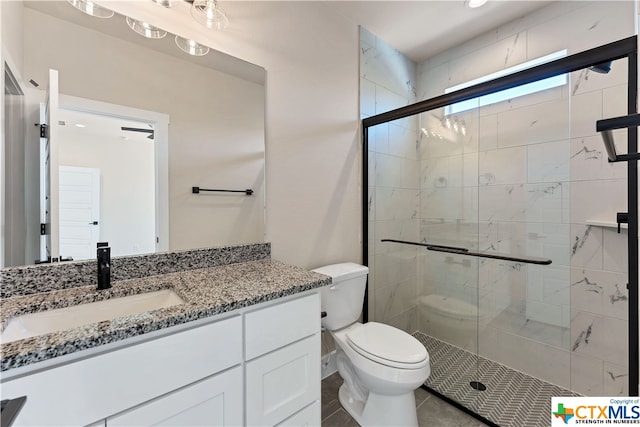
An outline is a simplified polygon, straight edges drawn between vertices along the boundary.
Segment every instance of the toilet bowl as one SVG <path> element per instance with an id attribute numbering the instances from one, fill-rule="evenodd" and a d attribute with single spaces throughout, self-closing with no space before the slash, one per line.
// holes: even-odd
<path id="1" fill-rule="evenodd" d="M 431 336 L 448 342 L 462 348 L 475 347 L 478 325 L 478 321 L 482 322 L 483 318 L 479 313 L 477 306 L 468 303 L 459 299 L 452 297 L 438 294 L 422 295 L 418 299 L 420 330 Z"/>
<path id="2" fill-rule="evenodd" d="M 366 267 L 351 263 L 343 263 L 320 268 L 313 271 L 333 277 L 333 284 L 321 289 L 322 310 L 328 314 L 321 322 L 334 338 L 336 345 L 336 360 L 338 371 L 344 382 L 339 391 L 339 401 L 360 426 L 418 426 L 414 390 L 425 382 L 430 373 L 429 355 L 424 346 L 416 339 L 402 330 L 377 322 L 357 323 L 361 310 L 368 271 Z"/>

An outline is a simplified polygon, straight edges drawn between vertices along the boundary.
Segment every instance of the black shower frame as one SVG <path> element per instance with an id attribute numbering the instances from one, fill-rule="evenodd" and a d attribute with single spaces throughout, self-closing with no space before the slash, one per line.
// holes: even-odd
<path id="1" fill-rule="evenodd" d="M 628 73 L 627 114 L 637 114 L 637 99 L 638 91 L 637 36 L 632 36 L 547 63 L 486 82 L 366 118 L 362 120 L 363 141 L 362 148 L 363 165 L 362 170 L 362 248 L 363 264 L 368 265 L 368 245 L 369 241 L 368 230 L 368 186 L 368 128 L 435 109 L 459 102 L 475 98 L 554 76 L 568 73 L 606 62 L 626 58 L 628 62 Z M 628 213 L 629 217 L 628 234 L 628 282 L 629 299 L 628 340 L 629 396 L 638 396 L 639 371 L 638 287 L 638 175 L 637 160 L 628 161 Z M 638 127 L 629 127 L 628 132 L 628 153 L 638 153 Z M 363 320 L 368 322 L 368 283 L 363 308 Z"/>

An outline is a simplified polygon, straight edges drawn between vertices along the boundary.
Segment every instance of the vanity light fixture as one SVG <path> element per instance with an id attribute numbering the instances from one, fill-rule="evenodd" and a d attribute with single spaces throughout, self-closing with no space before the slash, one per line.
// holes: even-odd
<path id="1" fill-rule="evenodd" d="M 69 4 L 73 6 L 77 9 L 91 16 L 102 18 L 109 18 L 113 16 L 114 12 L 110 10 L 103 7 L 99 6 L 90 0 L 67 0 Z"/>
<path id="2" fill-rule="evenodd" d="M 178 47 L 183 51 L 191 55 L 196 56 L 202 56 L 206 55 L 209 51 L 209 47 L 203 45 L 198 43 L 193 40 L 184 38 L 176 35 L 175 40 Z"/>
<path id="3" fill-rule="evenodd" d="M 482 6 L 487 3 L 488 0 L 467 0 L 467 6 L 470 8 L 477 8 Z"/>
<path id="4" fill-rule="evenodd" d="M 208 28 L 212 29 L 223 30 L 228 26 L 229 21 L 225 13 L 218 5 L 217 0 L 194 0 L 191 9 L 191 14 L 196 21 Z"/>
<path id="5" fill-rule="evenodd" d="M 151 0 L 158 4 L 167 8 L 170 8 L 174 6 L 179 2 L 182 0 Z"/>
<path id="6" fill-rule="evenodd" d="M 157 27 L 151 25 L 146 22 L 133 19 L 129 17 L 126 17 L 126 21 L 129 27 L 137 33 L 147 38 L 154 39 L 160 39 L 166 36 L 167 32 Z"/>

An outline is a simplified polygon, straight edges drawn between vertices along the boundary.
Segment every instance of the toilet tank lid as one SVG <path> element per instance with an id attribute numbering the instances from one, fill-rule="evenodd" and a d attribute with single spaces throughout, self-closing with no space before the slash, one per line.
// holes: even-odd
<path id="1" fill-rule="evenodd" d="M 344 280 L 368 274 L 368 267 L 358 264 L 350 262 L 342 263 L 329 265 L 317 268 L 311 271 L 332 277 L 334 281 L 339 280 Z"/>

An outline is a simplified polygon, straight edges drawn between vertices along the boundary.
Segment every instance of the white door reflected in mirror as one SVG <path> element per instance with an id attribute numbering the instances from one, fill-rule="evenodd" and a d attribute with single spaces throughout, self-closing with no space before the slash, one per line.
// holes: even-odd
<path id="1" fill-rule="evenodd" d="M 66 166 L 60 165 L 59 170 L 59 220 L 60 252 L 62 257 L 77 260 L 94 258 L 96 246 L 99 240 L 100 212 L 100 168 Z"/>

